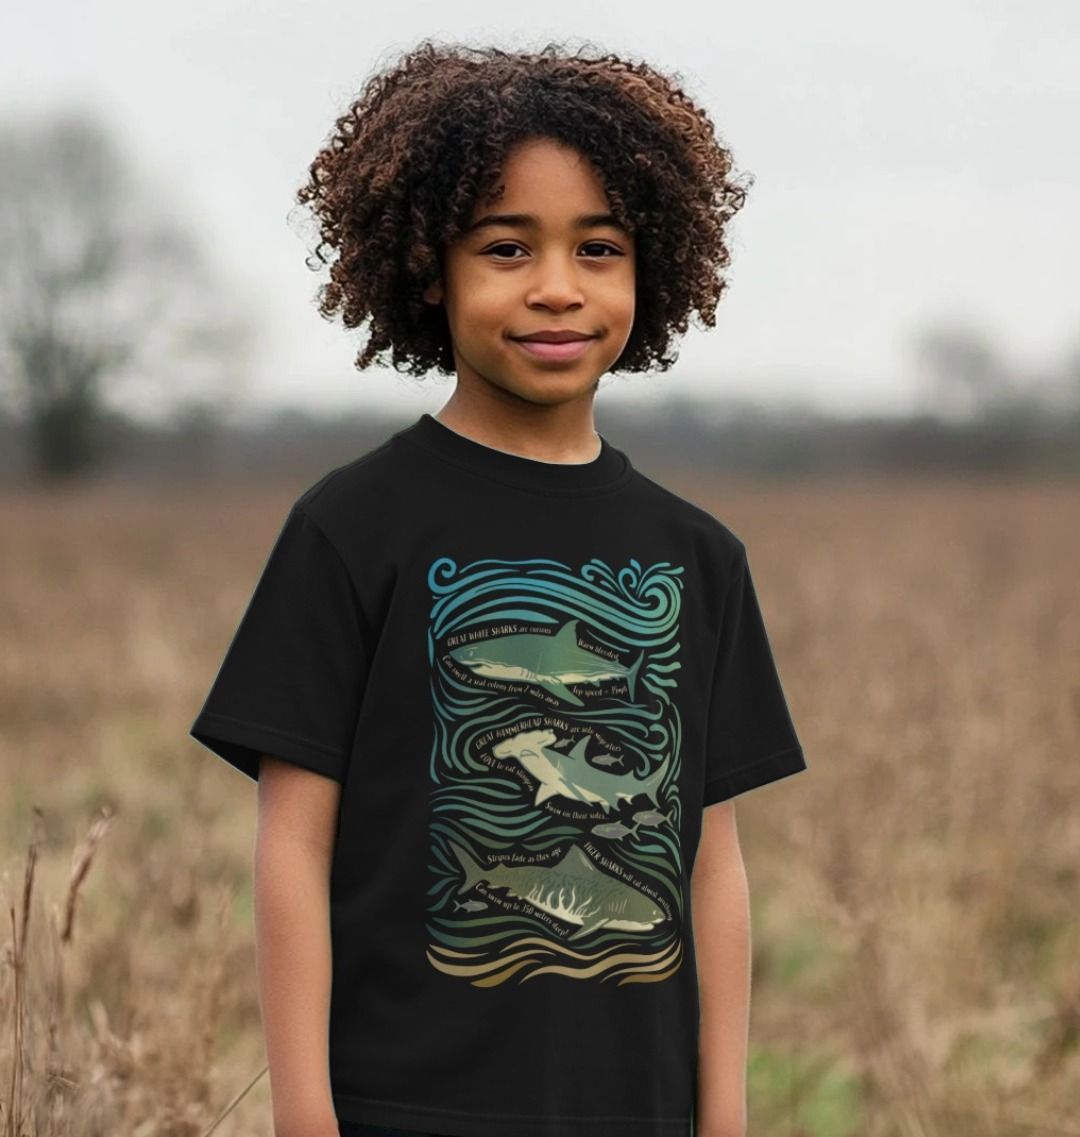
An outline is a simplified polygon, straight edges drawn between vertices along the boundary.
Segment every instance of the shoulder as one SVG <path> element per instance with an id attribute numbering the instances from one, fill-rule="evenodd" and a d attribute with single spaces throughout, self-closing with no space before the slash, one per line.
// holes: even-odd
<path id="1" fill-rule="evenodd" d="M 362 455 L 325 473 L 298 496 L 292 507 L 293 511 L 303 513 L 332 538 L 343 528 L 370 527 L 391 510 L 391 491 L 394 485 L 394 438 L 389 438 Z"/>
<path id="2" fill-rule="evenodd" d="M 673 524 L 689 532 L 690 537 L 705 553 L 733 568 L 745 555 L 745 545 L 741 538 L 722 520 L 701 506 L 690 501 L 645 475 L 635 468 L 635 477 L 638 491 L 653 508 L 670 518 Z"/>

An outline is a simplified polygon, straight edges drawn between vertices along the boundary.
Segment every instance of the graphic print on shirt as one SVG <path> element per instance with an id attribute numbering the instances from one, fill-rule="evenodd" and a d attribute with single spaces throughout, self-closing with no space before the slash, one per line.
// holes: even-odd
<path id="1" fill-rule="evenodd" d="M 427 579 L 432 598 L 428 630 L 434 739 L 430 762 L 431 887 L 427 916 L 428 960 L 438 971 L 485 988 L 546 974 L 617 983 L 661 982 L 676 972 L 684 957 L 680 786 L 681 719 L 672 695 L 677 683 L 683 567 L 665 563 L 612 566 L 594 558 L 578 570 L 552 559 L 480 560 L 461 566 L 444 555 L 429 565 Z"/>

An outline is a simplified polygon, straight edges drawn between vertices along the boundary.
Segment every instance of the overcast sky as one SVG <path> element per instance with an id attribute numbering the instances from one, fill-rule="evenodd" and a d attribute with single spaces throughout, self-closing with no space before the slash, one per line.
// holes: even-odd
<path id="1" fill-rule="evenodd" d="M 73 102 L 101 109 L 141 168 L 172 190 L 175 208 L 198 229 L 221 271 L 258 316 L 258 353 L 249 397 L 260 405 L 291 403 L 318 409 L 378 404 L 419 413 L 445 403 L 453 380 L 419 393 L 412 381 L 389 370 L 357 372 L 351 364 L 363 338 L 321 318 L 313 305 L 318 276 L 304 266 L 305 242 L 287 220 L 294 193 L 333 120 L 373 70 L 425 36 L 535 47 L 546 39 L 583 38 L 679 73 L 755 184 L 735 226 L 731 283 L 712 330 L 690 329 L 671 373 L 607 378 L 600 400 L 660 400 L 675 392 L 756 395 L 764 401 L 794 397 L 834 409 L 889 411 L 911 405 L 911 336 L 929 321 L 946 318 L 986 329 L 1014 365 L 1047 370 L 1079 344 L 1080 154 L 1075 135 L 1080 101 L 1080 6 L 1073 0 L 912 0 L 890 5 L 840 0 L 789 0 L 738 5 L 636 2 L 548 3 L 524 26 L 522 6 L 482 2 L 435 5 L 409 0 L 384 5 L 313 0 L 273 6 L 238 0 L 192 0 L 168 6 L 132 0 L 40 1 L 11 8 L 0 47 L 0 91 L 6 116 Z"/>

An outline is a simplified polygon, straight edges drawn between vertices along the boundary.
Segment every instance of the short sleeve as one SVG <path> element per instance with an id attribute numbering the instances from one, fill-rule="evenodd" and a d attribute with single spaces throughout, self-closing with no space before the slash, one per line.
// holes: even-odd
<path id="1" fill-rule="evenodd" d="M 189 732 L 194 739 L 256 781 L 263 753 L 286 760 L 342 782 L 352 745 L 366 673 L 358 600 L 347 568 L 325 533 L 298 504 L 294 506 L 284 523 L 202 707 Z"/>
<path id="2" fill-rule="evenodd" d="M 805 769 L 807 764 L 785 698 L 750 571 L 744 545 L 739 548 L 725 600 L 711 694 L 707 736 L 706 768 L 703 805 L 718 802 Z"/>

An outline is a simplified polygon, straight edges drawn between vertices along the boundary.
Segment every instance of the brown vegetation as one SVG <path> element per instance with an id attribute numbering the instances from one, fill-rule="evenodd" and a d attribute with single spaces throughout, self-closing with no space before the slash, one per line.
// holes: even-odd
<path id="1" fill-rule="evenodd" d="M 753 1137 L 1039 1137 L 1080 1132 L 1080 921 L 1080 589 L 1080 491 L 1076 487 L 947 485 L 770 487 L 670 483 L 714 511 L 744 539 L 810 770 L 739 800 L 740 829 L 754 898 L 755 978 L 750 1079 Z M 212 1131 L 244 1137 L 268 1132 L 268 1098 L 255 992 L 250 875 L 254 788 L 185 735 L 298 484 L 238 493 L 34 492 L 0 498 L 0 846 L 6 926 L 0 937 L 0 1137 L 197 1136 Z"/>

